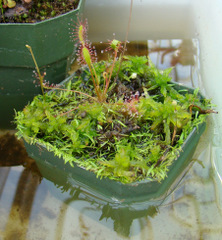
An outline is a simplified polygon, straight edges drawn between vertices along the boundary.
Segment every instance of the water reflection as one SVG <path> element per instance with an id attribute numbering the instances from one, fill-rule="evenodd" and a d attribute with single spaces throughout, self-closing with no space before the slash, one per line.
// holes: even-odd
<path id="1" fill-rule="evenodd" d="M 26 234 L 28 230 L 30 216 L 36 191 L 41 179 L 41 176 L 36 165 L 35 164 L 34 160 L 29 158 L 25 150 L 22 142 L 17 140 L 14 134 L 7 132 L 0 137 L 0 147 L 1 151 L 0 158 L 0 199 L 2 204 L 2 199 L 4 200 L 6 193 L 13 189 L 7 188 L 7 179 L 14 174 L 11 174 L 12 166 L 18 166 L 23 164 L 24 168 L 20 168 L 18 179 L 13 194 L 14 194 L 13 198 L 9 199 L 6 198 L 9 202 L 12 201 L 7 218 L 4 224 L 4 231 L 2 234 L 3 239 L 7 240 L 10 239 L 25 239 Z M 0 217 L 4 216 L 2 213 Z M 7 206 L 0 206 L 3 207 Z"/>
<path id="2" fill-rule="evenodd" d="M 81 202 L 88 207 L 84 207 L 79 211 L 83 214 L 87 214 L 87 212 L 97 212 L 99 216 L 94 220 L 105 222 L 108 220 L 112 220 L 113 224 L 113 230 L 119 234 L 125 236 L 129 236 L 131 226 L 134 220 L 139 219 L 145 217 L 153 217 L 158 211 L 158 207 L 163 201 L 163 199 L 161 200 L 150 201 L 131 204 L 122 204 L 108 201 L 95 195 L 87 189 L 83 187 L 76 181 L 74 176 L 60 169 L 56 169 L 49 165 L 44 163 L 38 162 L 38 166 L 41 172 L 45 179 L 50 180 L 47 183 L 50 191 L 52 195 L 59 199 L 66 205 L 73 206 L 75 207 L 75 202 Z M 68 208 L 62 210 L 58 219 L 65 219 L 65 215 Z"/>
<path id="3" fill-rule="evenodd" d="M 180 64 L 183 66 L 194 66 L 196 62 L 195 59 L 196 54 L 197 56 L 197 50 L 198 50 L 195 44 L 194 40 L 188 39 L 184 39 L 186 40 L 179 41 L 177 46 L 173 45 L 171 41 L 168 45 L 169 46 L 164 45 L 162 46 L 154 41 L 155 42 L 151 42 L 151 46 L 150 53 L 156 53 L 154 52 L 160 53 L 160 63 L 164 65 L 165 59 L 166 54 L 171 54 L 170 58 L 170 65 L 173 66 L 177 66 L 175 65 Z"/>
<path id="4" fill-rule="evenodd" d="M 38 177 L 33 177 L 31 172 L 29 170 L 25 169 L 26 170 L 23 170 L 20 176 L 15 194 L 12 205 L 6 224 L 4 231 L 4 239 L 25 239 L 26 237 L 26 233 L 28 230 L 29 224 L 29 220 L 36 191 L 37 187 L 38 187 L 39 181 Z"/>

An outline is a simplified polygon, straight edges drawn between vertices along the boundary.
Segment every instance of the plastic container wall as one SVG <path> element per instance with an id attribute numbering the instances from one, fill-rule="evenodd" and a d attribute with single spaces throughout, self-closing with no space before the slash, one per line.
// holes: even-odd
<path id="1" fill-rule="evenodd" d="M 129 40 L 161 39 L 172 38 L 190 38 L 191 36 L 190 26 L 192 25 L 192 17 L 191 19 L 192 10 L 190 0 L 172 0 L 168 1 L 164 0 L 134 0 L 129 36 Z M 102 41 L 113 38 L 113 32 L 117 36 L 115 37 L 122 40 L 125 39 L 125 35 L 128 23 L 130 8 L 130 0 L 116 0 L 112 1 L 108 0 L 87 0 L 85 10 L 89 23 L 89 35 L 91 41 Z"/>

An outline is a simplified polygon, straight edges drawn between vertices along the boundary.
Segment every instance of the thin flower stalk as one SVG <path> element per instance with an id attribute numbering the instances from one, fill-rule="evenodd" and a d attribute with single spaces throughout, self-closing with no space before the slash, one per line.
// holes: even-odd
<path id="1" fill-rule="evenodd" d="M 100 86 L 100 82 L 93 64 L 94 60 L 93 56 L 94 54 L 94 50 L 92 49 L 90 44 L 88 44 L 88 40 L 86 38 L 87 34 L 86 33 L 86 28 L 85 23 L 87 22 L 83 23 L 79 22 L 79 26 L 78 24 L 76 32 L 78 33 L 74 35 L 78 37 L 80 46 L 79 47 L 79 57 L 78 59 L 80 63 L 83 63 L 87 65 L 90 71 L 91 76 L 95 91 L 96 94 L 99 102 L 105 102 L 107 98 L 107 94 L 109 87 L 114 67 L 118 56 L 118 52 L 122 49 L 122 45 L 121 42 L 115 39 L 109 42 L 109 46 L 106 50 L 113 50 L 114 52 L 114 58 L 111 67 L 109 71 L 103 73 L 104 83 L 102 89 Z"/>
<path id="2" fill-rule="evenodd" d="M 40 69 L 39 68 L 33 52 L 31 46 L 27 45 L 26 46 L 30 52 L 34 63 L 36 68 L 37 73 L 39 77 L 40 85 L 43 96 L 44 96 L 44 82 L 43 84 L 44 77 L 44 73 L 43 76 L 40 72 Z"/>

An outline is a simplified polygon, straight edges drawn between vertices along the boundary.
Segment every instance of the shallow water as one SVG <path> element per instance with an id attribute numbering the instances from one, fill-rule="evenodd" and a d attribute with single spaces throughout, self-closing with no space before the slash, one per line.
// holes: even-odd
<path id="1" fill-rule="evenodd" d="M 126 205 L 109 204 L 81 187 L 72 179 L 61 174 L 56 176 L 52 182 L 48 174 L 41 175 L 33 160 L 28 157 L 22 145 L 14 136 L 14 131 L 9 131 L 5 129 L 1 131 L 0 148 L 0 240 L 23 239 L 33 240 L 44 239 L 48 240 L 93 239 L 99 240 L 138 239 L 206 239 L 212 240 L 221 239 L 222 233 L 222 191 L 221 166 L 222 151 L 219 146 L 220 138 L 219 134 L 215 129 L 213 117 L 209 117 L 207 128 L 200 141 L 193 157 L 193 163 L 187 173 L 181 180 L 174 191 L 167 197 L 161 201 L 157 200 L 149 201 L 138 204 Z M 159 40 L 155 41 L 135 42 L 128 47 L 128 51 L 135 51 L 141 55 L 146 55 L 149 49 L 149 55 L 153 62 L 161 69 L 174 65 L 172 76 L 174 81 L 181 82 L 189 86 L 199 87 L 204 92 L 201 83 L 198 42 L 194 40 Z"/>

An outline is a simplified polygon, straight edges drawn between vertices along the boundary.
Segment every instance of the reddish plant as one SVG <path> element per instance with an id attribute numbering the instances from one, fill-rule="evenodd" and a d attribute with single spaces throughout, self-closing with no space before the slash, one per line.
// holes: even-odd
<path id="1" fill-rule="evenodd" d="M 123 49 L 122 44 L 121 42 L 115 39 L 111 41 L 109 41 L 109 45 L 107 49 L 105 50 L 110 50 L 114 51 L 114 57 L 111 66 L 108 71 L 103 73 L 104 83 L 102 87 L 100 85 L 100 81 L 99 83 L 98 77 L 93 64 L 95 62 L 96 58 L 95 59 L 96 52 L 91 46 L 88 39 L 87 38 L 87 26 L 85 26 L 87 22 L 88 21 L 83 21 L 85 22 L 79 22 L 78 26 L 76 27 L 76 31 L 74 34 L 78 39 L 79 40 L 78 61 L 82 64 L 86 64 L 88 67 L 90 71 L 95 91 L 97 98 L 99 102 L 105 102 L 107 98 L 107 93 L 110 83 L 113 71 L 118 55 L 119 52 Z"/>

